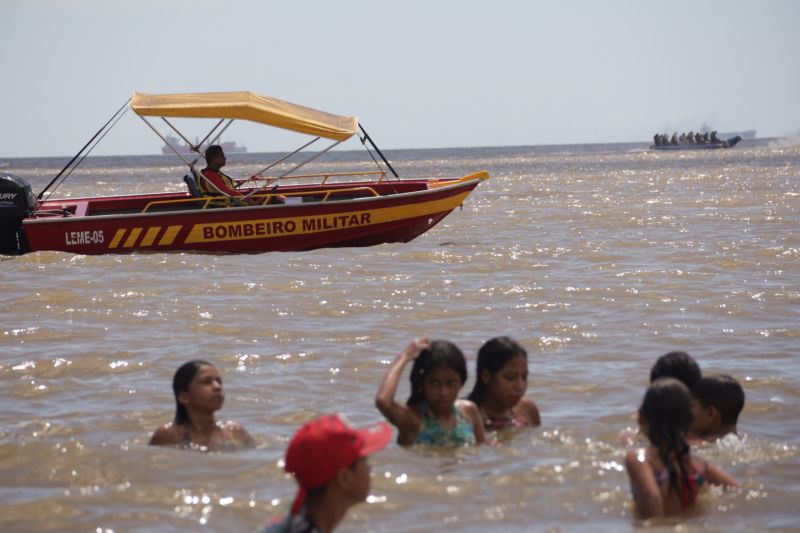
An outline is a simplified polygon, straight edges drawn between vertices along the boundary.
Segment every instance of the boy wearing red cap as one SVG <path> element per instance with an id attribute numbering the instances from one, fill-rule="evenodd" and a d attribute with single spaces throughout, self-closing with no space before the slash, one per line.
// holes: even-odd
<path id="1" fill-rule="evenodd" d="M 281 522 L 267 528 L 265 533 L 329 533 L 334 530 L 351 506 L 364 501 L 368 495 L 370 486 L 370 473 L 367 456 L 385 447 L 392 439 L 392 427 L 384 422 L 367 429 L 353 429 L 340 415 L 325 415 L 306 424 L 298 430 L 287 449 L 285 461 L 285 471 L 294 474 L 299 486 L 299 491 L 288 516 Z"/>

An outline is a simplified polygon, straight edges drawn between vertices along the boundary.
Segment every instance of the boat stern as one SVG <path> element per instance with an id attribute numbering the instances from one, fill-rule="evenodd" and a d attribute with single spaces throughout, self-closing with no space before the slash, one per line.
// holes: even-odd
<path id="1" fill-rule="evenodd" d="M 7 255 L 20 255 L 29 251 L 28 243 L 23 228 L 22 222 L 35 209 L 36 201 L 29 183 L 22 178 L 9 173 L 0 173 L 0 254 Z"/>

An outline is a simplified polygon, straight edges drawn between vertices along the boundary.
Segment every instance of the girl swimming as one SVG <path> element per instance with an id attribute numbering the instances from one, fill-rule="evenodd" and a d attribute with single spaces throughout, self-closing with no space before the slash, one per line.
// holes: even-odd
<path id="1" fill-rule="evenodd" d="M 173 378 L 173 388 L 176 404 L 176 411 L 174 421 L 159 428 L 154 432 L 149 444 L 154 445 L 169 445 L 200 449 L 206 451 L 228 451 L 254 447 L 255 443 L 252 437 L 239 423 L 231 422 L 220 423 L 215 421 L 214 413 L 222 407 L 225 398 L 222 386 L 222 380 L 216 367 L 207 361 L 193 359 L 179 367 Z"/>
<path id="2" fill-rule="evenodd" d="M 525 395 L 528 377 L 527 354 L 523 347 L 509 337 L 497 337 L 489 340 L 478 351 L 476 381 L 474 387 L 468 398 L 477 405 L 486 430 L 497 430 L 516 427 L 531 427 L 541 425 L 539 410 L 534 401 Z"/>
<path id="3" fill-rule="evenodd" d="M 402 445 L 423 444 L 442 446 L 457 446 L 483 443 L 485 439 L 482 421 L 474 403 L 467 400 L 457 400 L 458 394 L 467 378 L 466 360 L 458 347 L 447 341 L 432 341 L 423 337 L 412 342 L 393 362 L 379 389 L 375 404 L 387 420 L 399 429 L 398 443 Z M 411 395 L 404 406 L 394 400 L 399 380 L 406 364 L 413 361 L 410 378 L 411 384 Z"/>
<path id="4" fill-rule="evenodd" d="M 736 487 L 740 485 L 733 477 L 706 461 L 692 456 L 686 437 L 692 422 L 691 398 L 687 386 L 673 378 L 661 378 L 650 384 L 639 412 L 639 423 L 642 433 L 646 434 L 650 442 L 650 447 L 628 451 L 625 461 L 637 514 L 643 518 L 658 517 L 676 513 L 693 505 L 699 489 L 705 482 Z"/>

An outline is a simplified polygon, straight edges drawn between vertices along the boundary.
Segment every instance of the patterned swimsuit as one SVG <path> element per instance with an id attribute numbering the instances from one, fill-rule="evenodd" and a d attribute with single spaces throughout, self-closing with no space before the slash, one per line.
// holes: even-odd
<path id="1" fill-rule="evenodd" d="M 487 416 L 484 421 L 484 426 L 486 430 L 493 431 L 501 430 L 509 428 L 516 428 L 529 427 L 532 425 L 520 419 L 515 415 L 513 413 L 510 417 L 498 418 L 491 418 Z"/>
<path id="2" fill-rule="evenodd" d="M 687 507 L 693 503 L 699 489 L 705 482 L 705 469 L 694 461 L 690 461 L 689 465 L 688 486 L 681 485 L 679 495 L 682 507 Z M 660 487 L 669 483 L 669 470 L 665 467 L 663 467 L 654 472 L 657 483 Z M 640 495 L 631 484 L 631 490 L 634 500 L 638 500 Z"/>
<path id="3" fill-rule="evenodd" d="M 422 444 L 438 446 L 455 447 L 466 445 L 475 445 L 476 443 L 473 424 L 460 409 L 453 405 L 452 409 L 456 420 L 456 424 L 454 428 L 448 429 L 442 426 L 440 422 L 436 419 L 426 402 L 421 403 L 422 420 L 420 429 L 416 439 L 416 444 Z"/>

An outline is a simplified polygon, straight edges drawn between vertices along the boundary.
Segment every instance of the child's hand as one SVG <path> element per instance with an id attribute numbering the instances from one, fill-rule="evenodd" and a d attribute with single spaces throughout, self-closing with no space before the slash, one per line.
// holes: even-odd
<path id="1" fill-rule="evenodd" d="M 431 347 L 431 340 L 427 337 L 421 337 L 423 338 L 416 339 L 406 348 L 402 355 L 403 361 L 411 361 L 415 360 L 422 351 Z"/>

